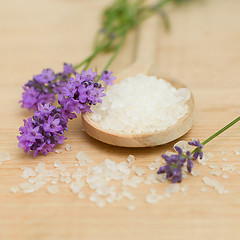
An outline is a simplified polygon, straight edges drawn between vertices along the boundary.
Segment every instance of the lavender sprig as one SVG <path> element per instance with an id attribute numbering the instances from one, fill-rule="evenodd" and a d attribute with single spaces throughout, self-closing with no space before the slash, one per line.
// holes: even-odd
<path id="1" fill-rule="evenodd" d="M 59 73 L 55 74 L 53 70 L 51 69 L 43 69 L 41 73 L 37 75 L 33 76 L 33 79 L 27 82 L 23 87 L 24 91 L 22 95 L 22 99 L 20 102 L 22 107 L 31 110 L 31 109 L 36 110 L 38 109 L 38 105 L 41 104 L 51 103 L 55 101 L 55 95 L 61 93 L 63 84 L 68 81 L 68 77 L 69 78 L 71 74 L 75 73 L 75 71 L 72 65 L 64 63 L 63 71 Z"/>
<path id="2" fill-rule="evenodd" d="M 49 152 L 53 152 L 53 149 L 56 144 L 62 144 L 65 138 L 63 133 L 68 130 L 67 128 L 67 124 L 69 120 L 77 117 L 76 113 L 78 114 L 87 112 L 91 112 L 91 106 L 102 102 L 102 99 L 105 95 L 104 88 L 100 83 L 96 82 L 98 75 L 90 69 L 79 74 L 77 72 L 75 77 L 70 77 L 68 82 L 62 82 L 61 91 L 58 91 L 58 101 L 59 105 L 57 108 L 49 103 L 42 104 L 38 104 L 38 111 L 35 112 L 33 117 L 29 118 L 28 120 L 24 120 L 24 126 L 20 127 L 20 136 L 17 137 L 19 141 L 18 146 L 24 150 L 28 154 L 33 151 L 35 157 L 40 153 L 45 155 Z M 111 76 L 112 72 L 110 72 L 108 77 L 114 80 L 115 77 Z M 109 81 L 103 79 L 108 85 Z M 105 73 L 105 79 L 106 77 L 107 73 Z M 68 72 L 70 72 L 70 68 Z"/>
<path id="3" fill-rule="evenodd" d="M 183 152 L 183 151 L 180 147 L 176 146 L 175 145 L 175 150 L 176 150 L 178 154 L 173 154 L 169 156 L 165 154 L 162 154 L 162 156 L 165 160 L 167 164 L 161 167 L 160 167 L 157 173 L 158 174 L 166 174 L 166 179 L 167 179 L 174 183 L 180 182 L 182 181 L 182 177 L 183 167 L 186 165 L 188 171 L 190 174 L 194 165 L 193 162 L 199 158 L 202 159 L 203 157 L 203 151 L 202 153 L 203 146 L 222 133 L 239 121 L 240 121 L 240 116 L 239 116 L 231 122 L 201 143 L 200 142 L 199 140 L 195 140 L 188 142 L 189 145 L 197 147 L 191 152 L 189 151 Z"/>

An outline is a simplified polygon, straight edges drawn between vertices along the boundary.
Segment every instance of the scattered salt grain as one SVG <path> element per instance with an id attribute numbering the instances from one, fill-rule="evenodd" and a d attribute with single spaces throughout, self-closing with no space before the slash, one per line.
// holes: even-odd
<path id="1" fill-rule="evenodd" d="M 174 183 L 173 183 L 169 184 L 169 185 L 166 189 L 165 191 L 170 194 L 179 192 L 180 190 L 180 184 Z"/>
<path id="2" fill-rule="evenodd" d="M 226 158 L 221 159 L 226 162 L 227 161 L 229 160 Z"/>
<path id="3" fill-rule="evenodd" d="M 235 148 L 234 151 L 235 155 L 238 156 L 240 155 L 240 148 Z"/>
<path id="4" fill-rule="evenodd" d="M 230 164 L 225 164 L 222 166 L 222 170 L 226 172 L 231 173 L 235 170 L 235 166 L 234 166 Z"/>
<path id="5" fill-rule="evenodd" d="M 228 153 L 225 151 L 220 152 L 223 154 L 221 155 L 226 155 Z"/>
<path id="6" fill-rule="evenodd" d="M 63 152 L 63 150 L 61 149 L 56 149 L 55 152 L 56 153 L 58 154 Z"/>
<path id="7" fill-rule="evenodd" d="M 192 175 L 196 177 L 199 176 L 200 173 L 198 169 L 193 169 L 191 173 Z"/>
<path id="8" fill-rule="evenodd" d="M 198 158 L 198 162 L 203 165 L 206 165 L 211 158 L 214 157 L 214 154 L 213 154 L 209 152 L 205 154 L 204 154 L 202 159 Z"/>
<path id="9" fill-rule="evenodd" d="M 180 141 L 179 141 L 175 144 L 173 148 L 175 149 L 176 146 L 180 147 L 184 152 L 189 151 L 191 151 L 193 147 L 190 145 L 189 145 L 187 141 L 182 140 Z"/>
<path id="10" fill-rule="evenodd" d="M 0 152 L 0 166 L 2 163 L 3 162 L 10 160 L 10 155 L 6 152 Z"/>
<path id="11" fill-rule="evenodd" d="M 78 198 L 81 199 L 85 198 L 85 194 L 83 192 L 79 192 L 78 194 Z"/>
<path id="12" fill-rule="evenodd" d="M 136 209 L 136 205 L 134 204 L 128 204 L 127 207 L 128 210 L 131 211 L 135 210 Z"/>
<path id="13" fill-rule="evenodd" d="M 82 166 L 82 167 L 87 165 L 88 164 L 92 163 L 93 162 L 85 152 L 81 151 L 80 151 L 76 154 L 76 158 L 79 162 L 80 166 Z"/>
<path id="14" fill-rule="evenodd" d="M 129 161 L 129 166 L 132 166 L 133 165 L 135 161 L 135 157 L 133 155 L 129 155 L 127 159 L 128 163 Z"/>
<path id="15" fill-rule="evenodd" d="M 218 181 L 214 179 L 212 179 L 208 177 L 203 177 L 202 179 L 205 184 L 209 186 L 214 188 L 219 194 L 225 193 L 225 191 L 223 190 L 225 190 L 223 185 Z"/>
<path id="16" fill-rule="evenodd" d="M 41 173 L 45 171 L 46 169 L 45 163 L 43 162 L 39 162 L 35 168 L 35 170 L 37 173 Z"/>
<path id="17" fill-rule="evenodd" d="M 29 177 L 34 177 L 36 174 L 34 170 L 28 167 L 24 167 L 20 169 L 24 170 L 22 176 L 23 178 L 27 179 Z"/>
<path id="18" fill-rule="evenodd" d="M 229 176 L 228 174 L 223 174 L 222 177 L 226 179 L 230 177 Z"/>
<path id="19" fill-rule="evenodd" d="M 19 187 L 17 186 L 12 186 L 10 189 L 10 190 L 12 193 L 16 193 L 20 191 Z"/>
<path id="20" fill-rule="evenodd" d="M 201 187 L 201 191 L 203 192 L 207 192 L 207 188 L 205 187 Z"/>
<path id="21" fill-rule="evenodd" d="M 218 169 L 215 169 L 209 172 L 210 175 L 220 176 L 222 173 L 222 171 Z"/>
<path id="22" fill-rule="evenodd" d="M 209 165 L 209 168 L 215 169 L 213 168 L 218 168 L 218 165 L 216 163 L 212 163 L 214 164 Z"/>
<path id="23" fill-rule="evenodd" d="M 71 151 L 73 148 L 70 144 L 66 144 L 65 147 L 65 148 L 67 151 Z"/>
<path id="24" fill-rule="evenodd" d="M 141 167 L 136 167 L 134 170 L 132 169 L 136 174 L 136 175 L 141 176 L 145 173 L 145 169 Z"/>
<path id="25" fill-rule="evenodd" d="M 48 193 L 53 194 L 55 194 L 59 192 L 59 189 L 57 185 L 48 185 L 47 188 Z"/>
<path id="26" fill-rule="evenodd" d="M 186 103 L 189 99 L 191 95 L 189 90 L 185 88 L 177 89 L 163 79 L 158 79 L 153 76 L 146 76 L 142 74 L 139 74 L 135 77 L 129 77 L 123 80 L 119 84 L 115 84 L 106 90 L 106 97 L 103 98 L 103 102 L 92 107 L 93 112 L 91 115 L 92 120 L 98 120 L 101 127 L 127 133 L 135 133 L 154 132 L 156 129 L 163 130 L 175 124 L 179 118 L 183 117 L 184 115 L 188 113 L 188 106 Z M 155 88 L 155 92 L 151 90 Z M 146 99 L 150 99 L 147 102 Z"/>

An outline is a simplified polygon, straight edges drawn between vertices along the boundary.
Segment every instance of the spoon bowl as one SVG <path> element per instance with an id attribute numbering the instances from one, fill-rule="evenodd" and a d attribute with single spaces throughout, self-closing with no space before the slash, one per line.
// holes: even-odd
<path id="1" fill-rule="evenodd" d="M 83 127 L 86 133 L 90 136 L 98 140 L 106 143 L 112 145 L 124 147 L 151 147 L 168 143 L 184 135 L 191 129 L 193 120 L 194 101 L 192 93 L 190 98 L 187 102 L 188 107 L 188 111 L 183 117 L 179 118 L 175 124 L 167 128 L 168 129 L 158 131 L 157 129 L 153 132 L 146 133 L 130 134 L 125 133 L 116 131 L 109 129 L 102 128 L 99 123 L 91 119 L 91 113 L 86 113 L 82 115 L 82 121 Z M 162 78 L 165 80 L 177 89 L 182 88 L 187 88 L 183 84 L 166 78 Z"/>

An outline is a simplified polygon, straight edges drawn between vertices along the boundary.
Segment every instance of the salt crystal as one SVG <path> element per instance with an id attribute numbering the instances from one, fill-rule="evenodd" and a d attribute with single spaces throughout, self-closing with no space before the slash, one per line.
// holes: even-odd
<path id="1" fill-rule="evenodd" d="M 22 189 L 24 193 L 31 193 L 35 191 L 34 186 L 34 185 L 28 182 L 23 182 L 25 183 L 20 183 L 19 185 L 21 189 Z"/>
<path id="2" fill-rule="evenodd" d="M 56 160 L 54 163 L 54 167 L 55 167 L 61 171 L 65 171 L 66 169 L 66 168 L 63 163 L 59 160 Z"/>
<path id="3" fill-rule="evenodd" d="M 136 133 L 153 132 L 157 129 L 158 131 L 166 129 L 176 123 L 178 119 L 188 113 L 187 99 L 189 99 L 191 94 L 189 90 L 185 88 L 177 89 L 163 79 L 158 79 L 154 76 L 146 76 L 142 74 L 139 74 L 135 77 L 130 77 L 122 80 L 121 82 L 110 87 L 106 91 L 106 97 L 103 98 L 103 102 L 92 107 L 91 119 L 98 122 L 103 129 L 110 129 L 126 133 Z M 144 99 L 150 99 L 151 104 Z M 152 89 L 156 89 L 153 93 Z"/>
<path id="4" fill-rule="evenodd" d="M 136 205 L 134 204 L 128 204 L 127 207 L 128 210 L 131 211 L 136 209 Z"/>
<path id="5" fill-rule="evenodd" d="M 178 141 L 174 146 L 173 149 L 175 150 L 176 145 L 177 146 L 181 148 L 184 152 L 189 151 L 191 151 L 193 147 L 190 145 L 189 145 L 187 141 L 181 140 L 182 141 Z"/>
<path id="6" fill-rule="evenodd" d="M 216 163 L 212 163 L 214 164 L 209 165 L 209 168 L 215 169 L 213 168 L 218 168 L 218 165 Z"/>
<path id="7" fill-rule="evenodd" d="M 153 170 L 157 170 L 155 169 L 159 168 L 159 163 L 154 162 L 149 164 L 148 163 L 148 168 L 153 171 Z"/>
<path id="8" fill-rule="evenodd" d="M 223 174 L 222 177 L 226 179 L 230 177 L 229 176 L 228 174 Z"/>
<path id="9" fill-rule="evenodd" d="M 69 143 L 65 145 L 65 149 L 68 151 L 71 151 L 73 148 Z"/>
<path id="10" fill-rule="evenodd" d="M 119 171 L 126 174 L 130 174 L 130 170 L 128 166 L 127 162 L 122 162 L 118 164 L 117 167 Z"/>
<path id="11" fill-rule="evenodd" d="M 58 154 L 63 152 L 63 150 L 61 149 L 56 149 L 55 152 L 56 153 Z"/>
<path id="12" fill-rule="evenodd" d="M 206 165 L 211 158 L 214 157 L 214 154 L 213 154 L 209 152 L 205 154 L 204 154 L 202 159 L 198 158 L 198 162 L 203 165 Z"/>
<path id="13" fill-rule="evenodd" d="M 229 164 L 225 164 L 222 166 L 222 170 L 226 172 L 231 173 L 235 170 L 235 167 L 233 165 Z"/>
<path id="14" fill-rule="evenodd" d="M 35 171 L 38 173 L 44 172 L 46 169 L 45 163 L 43 162 L 39 162 L 35 168 Z"/>
<path id="15" fill-rule="evenodd" d="M 223 158 L 223 162 L 224 160 L 225 162 L 229 160 L 227 158 Z"/>
<path id="16" fill-rule="evenodd" d="M 80 151 L 76 154 L 76 158 L 79 162 L 80 166 L 86 166 L 86 165 L 91 163 L 93 162 L 85 152 L 81 151 Z"/>
<path id="17" fill-rule="evenodd" d="M 226 155 L 228 153 L 225 151 L 220 152 L 223 154 L 221 155 Z"/>
<path id="18" fill-rule="evenodd" d="M 83 192 L 79 192 L 78 194 L 78 198 L 81 199 L 85 198 L 85 196 Z"/>
<path id="19" fill-rule="evenodd" d="M 193 169 L 191 173 L 192 175 L 196 177 L 199 176 L 200 173 L 198 169 Z"/>
<path id="20" fill-rule="evenodd" d="M 12 186 L 10 189 L 10 190 L 12 193 L 16 193 L 20 191 L 19 187 L 17 186 Z"/>
<path id="21" fill-rule="evenodd" d="M 224 186 L 218 181 L 217 180 L 206 177 L 204 177 L 202 178 L 204 183 L 207 185 L 212 187 L 220 194 L 224 193 Z"/>
<path id="22" fill-rule="evenodd" d="M 59 192 L 59 189 L 57 185 L 48 185 L 47 188 L 48 193 L 53 194 L 55 194 Z"/>
<path id="23" fill-rule="evenodd" d="M 168 187 L 167 187 L 165 191 L 170 194 L 173 193 L 179 192 L 180 190 L 180 184 L 174 183 L 171 184 L 170 183 Z"/>
<path id="24" fill-rule="evenodd" d="M 6 152 L 0 152 L 0 161 L 2 162 L 10 160 L 10 155 Z"/>
<path id="25" fill-rule="evenodd" d="M 181 187 L 181 192 L 186 193 L 188 189 L 188 186 L 184 185 L 182 186 Z"/>
<path id="26" fill-rule="evenodd" d="M 135 161 L 135 157 L 133 155 L 129 155 L 127 159 L 128 163 L 129 161 L 129 166 L 132 166 L 133 165 Z"/>
<path id="27" fill-rule="evenodd" d="M 144 168 L 140 167 L 136 167 L 134 171 L 138 176 L 142 176 L 145 172 Z"/>
<path id="28" fill-rule="evenodd" d="M 109 159 L 105 159 L 104 163 L 107 168 L 115 171 L 116 169 L 117 171 L 117 164 L 113 161 Z"/>
<path id="29" fill-rule="evenodd" d="M 205 187 L 201 187 L 201 191 L 203 192 L 207 192 L 207 188 Z"/>
<path id="30" fill-rule="evenodd" d="M 235 148 L 234 151 L 235 155 L 238 156 L 240 155 L 240 148 Z"/>
<path id="31" fill-rule="evenodd" d="M 77 181 L 75 181 L 71 183 L 70 187 L 73 193 L 77 193 L 81 190 L 85 183 L 82 181 L 77 182 L 79 181 Z"/>
<path id="32" fill-rule="evenodd" d="M 29 177 L 34 177 L 36 175 L 35 171 L 32 171 L 34 170 L 28 167 L 23 167 L 25 168 L 21 168 L 25 170 L 24 171 L 22 177 L 26 179 Z"/>
<path id="33" fill-rule="evenodd" d="M 146 202 L 150 204 L 155 203 L 159 202 L 158 201 L 157 195 L 149 194 L 146 196 Z"/>
<path id="34" fill-rule="evenodd" d="M 223 173 L 221 172 L 223 171 L 216 169 L 213 170 L 208 173 L 211 175 L 219 176 Z"/>
<path id="35" fill-rule="evenodd" d="M 157 175 L 159 174 L 153 173 L 149 174 L 146 176 L 145 184 L 148 184 L 149 185 L 153 183 L 158 183 L 158 176 Z"/>

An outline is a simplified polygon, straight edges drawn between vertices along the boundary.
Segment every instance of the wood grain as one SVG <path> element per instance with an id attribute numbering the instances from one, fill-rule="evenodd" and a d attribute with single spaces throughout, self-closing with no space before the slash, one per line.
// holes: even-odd
<path id="1" fill-rule="evenodd" d="M 196 164 L 201 176 L 188 178 L 185 182 L 189 189 L 186 195 L 179 193 L 154 205 L 150 205 L 145 202 L 145 197 L 149 190 L 149 186 L 145 185 L 134 190 L 137 197 L 135 202 L 137 209 L 129 212 L 126 208 L 127 201 L 122 201 L 99 209 L 87 199 L 79 200 L 65 184 L 60 185 L 60 193 L 56 195 L 49 195 L 44 188 L 32 194 L 11 194 L 8 188 L 23 181 L 20 175 L 22 166 L 35 167 L 39 161 L 44 161 L 50 169 L 56 159 L 61 159 L 70 169 L 75 162 L 75 154 L 81 150 L 85 152 L 98 164 L 107 158 L 120 162 L 126 159 L 129 154 L 136 155 L 137 166 L 145 166 L 166 151 L 171 149 L 175 142 L 159 147 L 139 149 L 113 147 L 88 137 L 81 129 L 81 118 L 70 122 L 67 142 L 73 144 L 73 150 L 60 155 L 54 154 L 44 157 L 34 158 L 26 155 L 17 146 L 16 136 L 24 118 L 30 117 L 32 113 L 20 108 L 18 102 L 21 97 L 21 86 L 35 74 L 39 73 L 43 67 L 50 67 L 60 71 L 63 62 L 77 63 L 91 52 L 92 40 L 99 26 L 98 21 L 102 9 L 112 1 L 108 0 L 70 1 L 63 0 L 39 1 L 21 0 L 1 1 L 0 16 L 0 64 L 1 68 L 0 73 L 0 151 L 8 151 L 12 161 L 3 163 L 0 168 L 0 239 L 25 239 L 29 240 L 50 239 L 170 239 L 240 239 L 240 177 L 237 173 L 240 169 L 240 158 L 234 155 L 233 149 L 240 146 L 240 124 L 236 125 L 207 145 L 205 151 L 216 155 L 211 161 L 221 166 L 223 163 L 221 150 L 227 151 L 228 162 L 237 168 L 227 179 L 218 178 L 230 192 L 221 196 L 212 189 L 203 194 L 200 190 L 203 185 L 201 178 L 209 173 L 209 167 Z M 211 0 L 209 1 L 198 1 L 179 8 L 171 7 L 167 9 L 171 20 L 172 32 L 166 33 L 162 26 L 157 37 L 158 44 L 156 53 L 158 70 L 161 75 L 179 80 L 188 86 L 193 93 L 196 109 L 192 130 L 181 138 L 187 140 L 192 137 L 203 140 L 239 115 L 240 103 L 240 71 L 239 66 L 240 58 L 239 1 Z M 132 32 L 118 58 L 111 67 L 114 72 L 119 73 L 130 65 L 135 58 L 135 50 L 136 34 Z M 92 67 L 100 69 L 104 65 L 109 56 L 105 55 L 98 58 Z M 153 186 L 160 192 L 164 192 L 167 185 L 162 183 Z M 88 196 L 90 190 L 85 189 Z"/>

